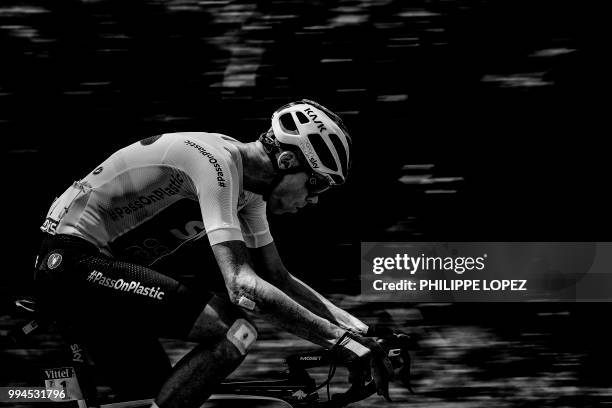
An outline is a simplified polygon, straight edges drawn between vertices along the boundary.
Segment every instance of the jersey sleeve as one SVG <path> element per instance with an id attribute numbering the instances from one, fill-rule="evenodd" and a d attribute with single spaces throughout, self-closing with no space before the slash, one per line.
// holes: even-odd
<path id="1" fill-rule="evenodd" d="M 267 245 L 273 241 L 270 231 L 266 215 L 266 204 L 260 195 L 256 195 L 239 213 L 239 217 L 244 238 L 247 247 L 252 248 L 258 248 Z"/>
<path id="2" fill-rule="evenodd" d="M 168 150 L 165 160 L 182 169 L 190 178 L 193 184 L 192 188 L 200 205 L 203 223 L 211 246 L 222 242 L 234 240 L 244 241 L 237 212 L 237 204 L 239 195 L 240 183 L 238 171 L 229 152 L 222 147 L 213 146 L 198 139 L 185 136 L 177 140 Z"/>

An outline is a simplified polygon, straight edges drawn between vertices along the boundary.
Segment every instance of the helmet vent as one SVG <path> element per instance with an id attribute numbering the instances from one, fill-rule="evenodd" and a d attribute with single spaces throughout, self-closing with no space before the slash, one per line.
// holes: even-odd
<path id="1" fill-rule="evenodd" d="M 298 119 L 301 124 L 306 124 L 310 122 L 310 121 L 307 116 L 303 113 L 299 111 L 295 113 Z"/>
<path id="2" fill-rule="evenodd" d="M 284 131 L 288 132 L 286 133 L 298 134 L 297 130 L 297 126 L 291 114 L 290 113 L 286 113 L 282 115 L 281 115 L 279 119 Z"/>
<path id="3" fill-rule="evenodd" d="M 347 174 L 348 160 L 346 151 L 344 146 L 336 134 L 329 134 L 332 143 L 339 157 L 342 169 L 342 174 Z"/>
<path id="4" fill-rule="evenodd" d="M 327 145 L 320 135 L 315 133 L 312 133 L 307 136 L 310 142 L 313 146 L 316 153 L 324 166 L 333 171 L 337 171 L 338 169 L 334 158 Z"/>

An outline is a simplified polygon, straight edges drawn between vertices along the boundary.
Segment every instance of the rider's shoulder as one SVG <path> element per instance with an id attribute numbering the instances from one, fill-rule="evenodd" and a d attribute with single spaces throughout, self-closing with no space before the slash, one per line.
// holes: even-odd
<path id="1" fill-rule="evenodd" d="M 170 143 L 181 145 L 190 151 L 195 150 L 205 155 L 215 153 L 218 155 L 222 153 L 231 152 L 237 148 L 235 146 L 238 141 L 231 137 L 221 133 L 205 132 L 177 132 L 173 133 L 167 133 L 163 135 Z"/>
<path id="2" fill-rule="evenodd" d="M 200 163 L 203 158 L 204 162 L 212 164 L 213 171 L 221 172 L 220 166 L 224 168 L 226 173 L 231 171 L 228 169 L 239 167 L 241 162 L 241 158 L 239 150 L 237 146 L 240 142 L 233 138 L 224 134 L 208 132 L 178 132 L 174 133 L 168 133 L 163 135 L 167 140 L 169 146 L 174 146 L 166 150 L 166 158 L 171 161 L 186 163 Z"/>
<path id="3" fill-rule="evenodd" d="M 163 136 L 175 139 L 192 139 L 201 140 L 209 142 L 236 142 L 237 140 L 227 135 L 221 133 L 215 132 L 205 132 L 179 132 L 167 133 L 163 134 Z"/>

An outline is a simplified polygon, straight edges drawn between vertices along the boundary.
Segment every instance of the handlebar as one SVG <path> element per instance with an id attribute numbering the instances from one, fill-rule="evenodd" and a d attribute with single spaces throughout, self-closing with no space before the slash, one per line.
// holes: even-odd
<path id="1" fill-rule="evenodd" d="M 310 394 L 327 385 L 328 389 L 328 400 L 317 404 L 319 406 L 329 408 L 339 408 L 365 399 L 376 393 L 376 385 L 373 379 L 361 386 L 353 384 L 344 392 L 329 396 L 329 384 L 335 373 L 335 364 L 333 356 L 330 351 L 322 349 L 314 351 L 292 355 L 286 359 L 289 369 L 289 378 L 299 382 L 310 385 L 309 390 Z M 397 377 L 408 390 L 413 393 L 410 382 L 410 368 L 411 358 L 408 350 L 414 349 L 414 342 L 407 334 L 397 333 L 376 340 L 386 353 L 391 362 Z M 330 370 L 326 381 L 317 386 L 305 369 L 329 365 Z"/>

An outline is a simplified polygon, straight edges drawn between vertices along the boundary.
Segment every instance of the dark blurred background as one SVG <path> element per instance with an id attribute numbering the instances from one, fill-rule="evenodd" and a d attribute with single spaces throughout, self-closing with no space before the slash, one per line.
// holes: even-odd
<path id="1" fill-rule="evenodd" d="M 5 230 L 9 242 L 0 281 L 1 298 L 29 291 L 30 272 L 41 234 L 38 229 L 53 198 L 118 148 L 150 135 L 178 131 L 214 131 L 250 142 L 269 127 L 270 113 L 287 102 L 306 96 L 340 113 L 351 130 L 356 149 L 353 176 L 347 187 L 323 196 L 320 205 L 297 216 L 271 219 L 273 233 L 289 269 L 323 291 L 357 294 L 360 241 L 472 241 L 609 241 L 608 156 L 598 118 L 604 112 L 601 97 L 605 77 L 597 61 L 602 50 L 592 39 L 599 11 L 590 3 L 573 1 L 358 0 L 354 1 L 102 0 L 6 1 L 0 5 L 0 132 L 7 145 L 5 165 Z M 569 313 L 572 319 L 563 334 L 575 340 L 601 326 L 593 316 L 604 305 L 570 306 L 545 313 Z M 186 249 L 164 267 L 189 277 L 199 272 L 205 244 Z M 491 317 L 482 328 L 498 321 L 500 310 L 509 317 L 518 305 L 500 305 L 487 309 Z M 473 314 L 447 314 L 446 324 Z M 522 318 L 542 312 L 521 306 Z"/>
<path id="2" fill-rule="evenodd" d="M 10 233 L 16 270 L 29 268 L 34 255 L 39 225 L 54 197 L 116 149 L 150 135 L 175 131 L 218 131 L 248 142 L 268 128 L 271 112 L 288 101 L 304 97 L 315 99 L 341 113 L 352 130 L 356 148 L 353 177 L 348 187 L 323 197 L 322 205 L 296 217 L 273 223 L 274 232 L 287 257 L 309 245 L 316 249 L 312 252 L 347 250 L 360 241 L 407 240 L 555 241 L 603 240 L 608 237 L 609 208 L 603 194 L 609 172 L 600 130 L 597 126 L 600 81 L 588 24 L 596 10 L 574 1 L 241 1 L 4 1 L 0 9 L 1 47 L 0 118 L 9 160 L 5 161 L 9 195 L 6 228 Z M 301 255 L 297 267 L 311 268 Z"/>

